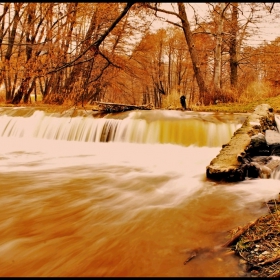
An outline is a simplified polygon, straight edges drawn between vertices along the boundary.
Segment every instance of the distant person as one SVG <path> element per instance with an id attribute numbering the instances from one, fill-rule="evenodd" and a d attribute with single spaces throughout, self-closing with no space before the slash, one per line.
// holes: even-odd
<path id="1" fill-rule="evenodd" d="M 186 110 L 186 100 L 185 102 L 186 98 L 183 94 L 180 98 L 180 102 L 182 106 L 183 110 Z"/>

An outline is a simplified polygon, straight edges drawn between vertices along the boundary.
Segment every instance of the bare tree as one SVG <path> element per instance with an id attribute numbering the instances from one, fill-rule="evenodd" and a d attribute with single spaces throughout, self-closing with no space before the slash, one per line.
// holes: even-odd
<path id="1" fill-rule="evenodd" d="M 231 28 L 229 52 L 230 56 L 230 69 L 231 73 L 230 76 L 230 80 L 231 86 L 235 88 L 237 86 L 238 76 L 238 70 L 237 51 L 237 40 L 238 20 L 238 4 L 239 3 L 236 2 L 232 3 L 232 5 Z"/>
<path id="2" fill-rule="evenodd" d="M 213 77 L 214 85 L 214 91 L 219 94 L 221 90 L 221 81 L 222 61 L 222 46 L 223 34 L 224 14 L 227 7 L 225 3 L 223 2 L 219 4 L 220 6 L 220 10 L 218 20 L 218 25 L 216 37 L 216 43 L 214 61 L 214 79 Z"/>
<path id="3" fill-rule="evenodd" d="M 12 72 L 11 59 L 12 55 L 15 41 L 16 39 L 16 34 L 17 28 L 21 18 L 22 14 L 20 16 L 20 12 L 22 5 L 23 7 L 23 3 L 14 3 L 14 15 L 12 20 L 13 21 L 9 23 L 8 28 L 12 25 L 11 30 L 9 30 L 8 35 L 8 44 L 4 58 L 4 62 L 2 70 L 2 73 L 4 73 L 4 81 L 6 89 L 6 99 L 7 101 L 11 100 L 12 97 L 15 89 L 15 83 L 12 82 L 12 77 L 11 70 Z"/>

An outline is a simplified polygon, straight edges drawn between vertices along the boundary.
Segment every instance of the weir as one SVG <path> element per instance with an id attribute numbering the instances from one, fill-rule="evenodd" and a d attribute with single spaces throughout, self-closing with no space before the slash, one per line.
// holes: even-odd
<path id="1" fill-rule="evenodd" d="M 210 147 L 219 147 L 224 146 L 220 153 L 211 163 L 207 168 L 207 177 L 211 179 L 216 174 L 224 176 L 224 171 L 220 172 L 221 162 L 221 152 L 224 156 L 225 162 L 228 162 L 230 158 L 228 153 L 224 151 L 229 149 L 227 142 L 233 143 L 231 137 L 238 134 L 245 129 L 241 127 L 249 114 L 224 114 L 189 112 L 159 110 L 145 111 L 137 110 L 130 112 L 116 113 L 99 115 L 91 112 L 67 110 L 59 113 L 50 113 L 32 108 L 16 108 L 0 108 L 0 137 L 11 138 L 61 140 L 65 141 L 86 142 L 93 142 L 98 143 L 102 142 L 156 144 L 170 144 L 183 146 Z M 238 169 L 242 163 L 238 161 L 237 157 L 245 148 L 240 143 L 234 147 L 240 150 L 231 154 L 236 164 L 232 169 Z M 278 168 L 271 174 L 271 178 L 280 179 Z M 245 144 L 246 147 L 250 141 L 250 136 L 246 133 L 241 136 L 246 138 Z M 227 163 L 223 168 L 227 171 L 232 167 Z M 276 123 L 279 123 L 278 117 L 276 115 Z M 213 167 L 218 171 L 213 173 Z M 211 170 L 212 176 L 208 170 Z M 219 161 L 217 165 L 217 158 Z"/>
<path id="2" fill-rule="evenodd" d="M 43 111 L 38 111 L 23 109 L 10 109 L 0 112 L 0 137 L 35 138 L 89 142 L 117 142 L 173 144 L 187 146 L 193 145 L 200 147 L 204 146 L 211 147 L 219 147 L 228 141 L 233 134 L 241 125 L 246 115 L 223 115 L 208 113 L 184 113 L 176 111 L 135 111 L 127 113 L 113 114 L 109 114 L 103 117 L 95 117 L 94 115 L 78 116 L 73 117 L 67 112 L 62 114 L 54 113 L 49 114 Z"/>

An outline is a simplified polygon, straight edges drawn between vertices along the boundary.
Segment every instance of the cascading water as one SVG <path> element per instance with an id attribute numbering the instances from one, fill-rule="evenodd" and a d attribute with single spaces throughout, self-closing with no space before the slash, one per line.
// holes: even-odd
<path id="1" fill-rule="evenodd" d="M 274 170 L 273 171 L 271 175 L 271 178 L 274 179 L 280 180 L 280 166 L 279 166 Z"/>
<path id="2" fill-rule="evenodd" d="M 103 118 L 95 118 L 91 116 L 80 116 L 72 118 L 68 116 L 60 116 L 57 114 L 47 114 L 42 111 L 36 111 L 31 115 L 24 116 L 4 115 L 1 116 L 0 129 L 0 137 L 38 138 L 60 140 L 90 142 L 119 142 L 142 143 L 159 143 L 163 144 L 167 143 L 187 146 L 192 145 L 199 146 L 218 147 L 228 142 L 233 133 L 241 124 L 236 119 L 228 120 L 228 122 L 223 122 L 216 118 L 209 121 L 209 114 L 200 114 L 196 115 L 190 114 L 183 114 L 179 112 L 160 111 L 156 112 L 132 112 L 123 114 L 121 119 L 107 117 Z"/>
<path id="3" fill-rule="evenodd" d="M 155 110 L 149 111 L 135 111 L 98 117 L 91 112 L 77 112 L 77 116 L 71 117 L 73 111 L 53 114 L 26 108 L 0 108 L 0 206 L 0 276 L 154 276 L 200 276 L 245 276 L 244 268 L 239 265 L 239 259 L 220 246 L 228 240 L 228 231 L 256 218 L 268 211 L 263 202 L 278 196 L 280 189 L 279 180 L 269 179 L 251 180 L 235 183 L 221 183 L 207 180 L 205 175 L 206 167 L 245 119 L 247 114 L 221 114 Z M 195 252 L 195 257 L 187 261 Z"/>
<path id="4" fill-rule="evenodd" d="M 271 175 L 272 180 L 273 179 L 280 180 L 280 166 L 278 166 L 278 167 L 274 169 Z M 275 120 L 278 133 L 279 131 L 280 133 L 280 115 L 275 114 Z M 280 161 L 280 157 L 276 157 L 278 161 L 279 159 Z"/>

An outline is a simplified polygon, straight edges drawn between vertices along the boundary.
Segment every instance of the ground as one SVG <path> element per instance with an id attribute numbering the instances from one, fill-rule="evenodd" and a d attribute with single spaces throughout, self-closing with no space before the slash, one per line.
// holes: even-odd
<path id="1" fill-rule="evenodd" d="M 280 277 L 280 201 L 279 200 L 272 200 L 267 202 L 269 212 L 267 215 L 260 217 L 255 221 L 250 223 L 244 227 L 240 227 L 231 231 L 232 235 L 228 245 L 234 252 L 242 258 L 242 261 L 249 276 L 254 277 Z"/>
<path id="2" fill-rule="evenodd" d="M 279 96 L 262 99 L 253 102 L 243 103 L 219 103 L 214 105 L 204 106 L 192 106 L 191 109 L 193 111 L 214 112 L 237 113 L 248 113 L 253 112 L 256 106 L 260 104 L 269 104 L 273 108 L 275 113 L 280 113 L 280 94 Z M 62 111 L 66 110 L 70 108 L 75 107 L 71 102 L 66 105 L 54 105 L 44 104 L 41 102 L 36 102 L 38 103 L 13 105 L 11 104 L 0 104 L 0 106 L 8 106 L 12 107 L 17 106 L 38 106 L 46 109 L 50 112 L 55 111 L 57 112 L 57 108 L 61 108 Z M 96 109 L 99 107 L 96 105 L 84 105 L 87 110 Z M 182 108 L 179 99 L 178 101 L 178 107 L 172 109 L 182 110 Z M 82 109 L 84 108 L 80 105 L 76 108 Z M 166 108 L 161 108 L 164 109 Z M 170 109 L 172 108 L 167 108 Z"/>
<path id="3" fill-rule="evenodd" d="M 215 105 L 205 106 L 196 106 L 192 109 L 195 111 L 201 111 L 218 112 L 239 113 L 248 113 L 253 112 L 257 105 L 262 104 L 268 104 L 273 108 L 275 113 L 280 113 L 280 94 L 279 96 L 262 99 L 261 99 L 257 101 L 245 103 L 219 103 Z"/>

